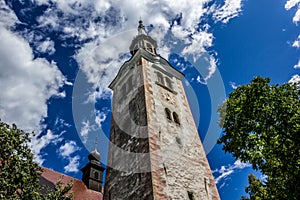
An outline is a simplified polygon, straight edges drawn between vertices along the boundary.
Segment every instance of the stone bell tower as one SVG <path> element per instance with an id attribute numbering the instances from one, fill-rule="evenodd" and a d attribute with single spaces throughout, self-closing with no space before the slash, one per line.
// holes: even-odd
<path id="1" fill-rule="evenodd" d="M 156 41 L 146 34 L 143 22 L 139 21 L 138 34 L 133 40 L 130 47 L 131 58 L 122 65 L 116 77 L 109 86 L 113 91 L 113 110 L 110 135 L 110 140 L 107 171 L 105 185 L 104 199 L 110 200 L 127 199 L 133 200 L 148 199 L 186 199 L 190 200 L 205 199 L 219 199 L 218 192 L 201 142 L 189 106 L 182 83 L 184 75 L 171 66 L 169 62 L 156 53 L 157 46 Z"/>
<path id="2" fill-rule="evenodd" d="M 82 176 L 82 180 L 87 187 L 89 189 L 90 189 L 94 190 L 98 192 L 102 192 L 102 176 L 103 172 L 105 169 L 101 166 L 100 159 L 100 154 L 95 147 L 93 151 L 92 150 L 88 156 L 89 162 L 89 163 L 86 164 L 81 170 L 83 174 Z"/>

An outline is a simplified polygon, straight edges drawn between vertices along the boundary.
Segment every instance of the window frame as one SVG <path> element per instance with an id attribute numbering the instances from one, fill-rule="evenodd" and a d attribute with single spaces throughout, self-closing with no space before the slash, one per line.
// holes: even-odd
<path id="1" fill-rule="evenodd" d="M 172 112 L 169 110 L 171 109 L 165 108 L 165 112 L 166 118 L 170 121 L 172 121 Z"/>
<path id="2" fill-rule="evenodd" d="M 173 120 L 176 124 L 180 125 L 180 122 L 178 114 L 175 112 L 172 113 Z"/>

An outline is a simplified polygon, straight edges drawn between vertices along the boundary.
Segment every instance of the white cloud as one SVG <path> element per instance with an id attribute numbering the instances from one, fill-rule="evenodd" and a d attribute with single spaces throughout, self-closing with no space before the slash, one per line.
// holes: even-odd
<path id="1" fill-rule="evenodd" d="M 196 62 L 199 57 L 205 52 L 207 47 L 212 47 L 213 35 L 214 34 L 203 31 L 201 31 L 199 32 L 194 34 L 192 40 L 191 38 L 190 44 L 185 47 L 182 51 L 182 55 L 186 55 L 189 54 L 193 56 L 193 61 Z"/>
<path id="2" fill-rule="evenodd" d="M 20 129 L 30 132 L 34 130 L 37 134 L 33 137 L 30 145 L 35 156 L 35 160 L 41 164 L 44 162 L 43 153 L 41 152 L 43 148 L 50 144 L 55 144 L 62 140 L 61 135 L 55 135 L 52 131 L 47 130 L 46 134 L 42 136 L 39 133 L 42 128 L 40 122 L 43 118 L 47 116 L 47 100 L 54 95 L 58 94 L 58 89 L 62 84 L 63 77 L 54 62 L 48 62 L 47 60 L 40 58 L 34 58 L 32 50 L 27 41 L 17 34 L 10 31 L 16 23 L 20 23 L 14 13 L 5 3 L 5 1 L 0 1 L 0 87 L 1 92 L 0 101 L 0 118 L 7 123 L 16 123 Z"/>
<path id="3" fill-rule="evenodd" d="M 87 79 L 93 85 L 93 89 L 97 91 L 91 93 L 88 100 L 94 102 L 98 98 L 106 98 L 112 96 L 107 88 L 121 65 L 127 59 L 115 59 L 122 54 L 128 52 L 128 46 L 134 35 L 125 31 L 133 30 L 136 35 L 137 22 L 139 17 L 152 16 L 144 19 L 144 25 L 153 24 L 151 36 L 158 41 L 159 48 L 159 52 L 163 57 L 168 58 L 170 52 L 177 53 L 188 59 L 190 55 L 194 62 L 204 53 L 207 53 L 207 48 L 213 46 L 213 35 L 209 30 L 209 24 L 199 27 L 199 23 L 206 19 L 208 15 L 213 13 L 214 19 L 223 23 L 227 23 L 232 18 L 238 16 L 241 11 L 241 0 L 226 0 L 224 4 L 219 5 L 216 3 L 209 7 L 208 4 L 212 0 L 177 0 L 179 1 L 165 0 L 156 1 L 148 0 L 142 1 L 100 0 L 93 0 L 89 1 L 79 0 L 35 0 L 39 5 L 44 4 L 49 6 L 46 12 L 42 15 L 38 17 L 39 26 L 54 31 L 62 31 L 61 38 L 74 38 L 79 41 L 85 41 L 89 38 L 89 42 L 84 44 L 79 50 L 75 57 Z M 174 36 L 174 42 L 183 41 L 185 46 L 176 45 L 167 41 L 167 35 L 171 32 Z M 204 76 L 208 79 L 213 75 L 215 65 L 211 65 L 211 67 Z M 177 18 L 180 22 L 173 20 Z M 119 33 L 123 33 L 121 37 Z"/>
<path id="4" fill-rule="evenodd" d="M 206 81 L 211 78 L 211 77 L 215 72 L 217 67 L 216 60 L 212 57 L 210 57 L 209 60 L 209 69 L 208 67 L 209 72 L 207 76 L 204 78 Z"/>
<path id="5" fill-rule="evenodd" d="M 65 120 L 58 117 L 57 117 L 54 123 L 54 127 L 57 129 L 55 130 L 62 129 L 60 128 L 65 129 L 67 127 L 71 127 L 71 125 L 66 122 L 65 121 Z"/>
<path id="6" fill-rule="evenodd" d="M 73 83 L 66 80 L 64 82 L 65 85 L 73 86 Z"/>
<path id="7" fill-rule="evenodd" d="M 61 134 L 57 135 L 53 134 L 54 133 L 50 130 L 47 130 L 46 134 L 42 136 L 38 135 L 37 135 L 34 137 L 32 139 L 30 143 L 31 148 L 35 156 L 35 161 L 42 165 L 44 161 L 44 160 L 43 156 L 46 154 L 42 154 L 41 150 L 45 147 L 50 144 L 56 144 L 64 139 L 61 136 Z"/>
<path id="8" fill-rule="evenodd" d="M 82 124 L 83 125 L 80 132 L 80 135 L 84 137 L 88 135 L 88 134 L 92 129 L 91 125 L 90 127 L 90 122 L 89 121 L 86 121 L 82 122 Z"/>
<path id="9" fill-rule="evenodd" d="M 238 87 L 235 82 L 231 82 L 231 80 L 229 83 L 232 88 L 235 89 Z"/>
<path id="10" fill-rule="evenodd" d="M 299 59 L 297 64 L 295 65 L 294 66 L 295 69 L 300 69 L 300 59 Z"/>
<path id="11" fill-rule="evenodd" d="M 150 35 L 157 41 L 159 46 L 158 53 L 167 59 L 170 52 L 179 54 L 187 60 L 191 59 L 196 62 L 202 54 L 208 54 L 207 49 L 212 46 L 214 37 L 208 24 L 200 27 L 200 23 L 206 21 L 209 14 L 215 13 L 214 20 L 226 23 L 232 18 L 238 16 L 241 9 L 240 1 L 227 1 L 221 6 L 214 5 L 209 7 L 211 0 L 162 0 L 158 1 L 148 0 L 141 1 L 103 0 L 34 0 L 40 5 L 44 4 L 48 6 L 47 10 L 36 18 L 38 24 L 34 27 L 35 31 L 25 30 L 20 33 L 27 41 L 8 29 L 16 23 L 20 23 L 15 15 L 4 2 L 0 0 L 0 89 L 2 93 L 0 100 L 0 111 L 2 120 L 11 123 L 16 122 L 22 129 L 40 129 L 40 120 L 47 116 L 47 101 L 51 96 L 65 97 L 65 91 L 59 93 L 58 88 L 64 84 L 72 86 L 72 82 L 65 81 L 55 62 L 49 62 L 42 58 L 34 58 L 32 50 L 29 45 L 29 41 L 37 51 L 48 54 L 55 54 L 54 42 L 48 36 L 54 33 L 64 42 L 71 38 L 73 42 L 69 45 L 66 41 L 64 46 L 71 45 L 75 46 L 77 50 L 74 56 L 80 68 L 93 88 L 89 96 L 89 101 L 94 102 L 100 98 L 111 98 L 111 91 L 106 88 L 113 79 L 123 62 L 128 59 L 126 55 L 130 43 L 137 31 L 137 22 L 141 14 L 145 25 L 153 25 Z M 212 56 L 207 56 L 210 64 L 203 75 L 205 81 L 212 77 L 216 69 L 216 59 Z M 56 138 L 58 140 L 59 136 L 47 133 L 46 140 L 36 150 L 37 154 L 48 144 Z M 86 137 L 93 128 L 87 120 L 80 131 L 81 136 Z M 100 112 L 93 120 L 100 125 L 105 119 L 106 115 Z M 78 160 L 70 160 L 70 166 L 74 165 Z M 171 33 L 173 40 L 169 42 Z M 72 170 L 68 166 L 66 170 Z"/>
<path id="12" fill-rule="evenodd" d="M 95 123 L 99 125 L 101 128 L 101 124 L 106 120 L 107 116 L 108 113 L 106 112 L 100 111 L 96 111 L 96 116 Z"/>
<path id="13" fill-rule="evenodd" d="M 89 120 L 84 120 L 86 121 L 82 121 L 82 125 L 80 131 L 80 135 L 83 143 L 86 143 L 88 138 L 89 133 L 95 129 L 94 124 L 93 126 Z"/>
<path id="14" fill-rule="evenodd" d="M 215 180 L 216 184 L 220 183 L 221 180 L 225 179 L 230 175 L 235 172 L 235 170 L 239 169 L 240 170 L 245 169 L 243 168 L 251 167 L 251 164 L 247 163 L 244 163 L 239 160 L 236 160 L 233 165 L 229 164 L 228 166 L 221 166 L 221 168 L 220 169 L 216 169 L 211 172 L 214 173 L 219 173 L 217 174 L 219 175 L 215 176 Z"/>
<path id="15" fill-rule="evenodd" d="M 220 170 L 221 175 L 220 175 L 216 178 L 215 179 L 216 184 L 218 184 L 220 180 L 225 178 L 234 172 L 234 170 L 232 169 L 226 169 L 223 165 Z"/>
<path id="16" fill-rule="evenodd" d="M 49 39 L 48 37 L 45 41 L 38 43 L 37 50 L 41 52 L 42 53 L 46 53 L 50 55 L 51 55 L 55 53 L 54 42 Z"/>
<path id="17" fill-rule="evenodd" d="M 150 34 L 158 41 L 161 55 L 167 58 L 171 51 L 178 47 L 168 43 L 165 38 L 169 30 L 174 34 L 176 40 L 184 41 L 187 46 L 177 49 L 178 53 L 185 57 L 191 55 L 195 61 L 200 57 L 202 53 L 206 53 L 206 48 L 211 47 L 213 40 L 213 35 L 209 31 L 209 24 L 199 27 L 199 23 L 206 18 L 209 12 L 216 13 L 214 18 L 218 21 L 226 23 L 232 18 L 237 16 L 241 9 L 241 4 L 240 0 L 226 0 L 224 5 L 218 7 L 216 4 L 208 8 L 208 4 L 212 0 L 181 0 L 177 1 L 167 0 L 154 1 L 150 0 L 140 1 L 130 1 L 92 0 L 88 1 L 82 0 L 34 0 L 39 5 L 46 5 L 50 7 L 41 15 L 36 18 L 39 23 L 38 27 L 51 32 L 59 31 L 63 33 L 59 35 L 62 38 L 72 38 L 79 41 L 84 41 L 88 39 L 91 41 L 81 47 L 75 57 L 79 64 L 81 69 L 87 76 L 89 83 L 93 83 L 93 88 L 100 91 L 91 93 L 90 100 L 93 101 L 98 98 L 103 98 L 110 97 L 111 93 L 107 89 L 108 84 L 110 83 L 124 60 L 116 59 L 119 55 L 128 51 L 129 43 L 133 37 L 132 33 L 128 34 L 123 34 L 117 41 L 111 40 L 108 46 L 107 40 L 108 36 L 115 38 L 115 36 L 122 32 L 134 29 L 136 34 L 137 22 L 141 14 L 144 16 L 152 16 L 145 19 L 145 24 L 153 24 L 153 29 Z M 53 54 L 55 51 L 53 42 L 48 38 L 41 40 L 37 34 L 30 32 L 25 34 L 31 42 L 35 43 L 37 50 L 44 53 Z M 174 26 L 170 29 L 172 21 L 180 16 L 180 22 L 176 22 Z M 206 76 L 211 77 L 212 73 Z M 208 73 L 214 72 L 210 70 Z"/>
<path id="18" fill-rule="evenodd" d="M 9 123 L 16 123 L 20 128 L 28 131 L 39 130 L 40 120 L 47 116 L 47 106 L 46 101 L 52 96 L 58 94 L 58 88 L 63 84 L 63 76 L 59 70 L 55 63 L 50 63 L 46 60 L 41 58 L 34 58 L 32 51 L 27 41 L 3 27 L 0 25 L 0 84 L 0 89 L 2 93 L 0 97 L 0 111 L 2 120 Z"/>
<path id="19" fill-rule="evenodd" d="M 71 141 L 67 142 L 63 145 L 60 147 L 58 151 L 60 156 L 65 157 L 70 157 L 70 155 L 79 150 L 80 150 L 80 147 L 78 147 L 75 141 Z"/>
<path id="20" fill-rule="evenodd" d="M 299 34 L 297 38 L 292 45 L 293 47 L 298 48 L 300 47 L 300 36 Z"/>
<path id="21" fill-rule="evenodd" d="M 54 95 L 55 97 L 60 98 L 65 98 L 66 97 L 66 93 L 67 92 L 63 91 L 61 92 L 60 92 Z"/>
<path id="22" fill-rule="evenodd" d="M 80 156 L 77 155 L 73 157 L 71 155 L 82 148 L 78 147 L 75 141 L 69 141 L 67 142 L 61 146 L 60 147 L 57 151 L 59 154 L 61 156 L 69 162 L 64 168 L 65 172 L 75 172 L 75 173 L 79 171 L 79 162 Z"/>
<path id="23" fill-rule="evenodd" d="M 124 34 L 116 35 L 101 42 L 100 40 L 95 40 L 91 42 L 86 44 L 80 49 L 75 57 L 80 66 L 80 69 L 83 71 L 87 78 L 88 83 L 91 83 L 93 88 L 96 91 L 89 95 L 89 101 L 92 102 L 99 98 L 108 98 L 111 96 L 111 92 L 108 88 L 108 86 L 115 76 L 118 70 L 124 61 L 128 59 L 127 57 L 120 58 L 119 56 L 124 52 L 128 52 L 128 48 L 133 37 L 133 32 L 128 32 L 128 34 Z M 98 91 L 95 89 L 98 88 Z M 101 43 L 101 45 L 98 44 Z"/>
<path id="24" fill-rule="evenodd" d="M 66 173 L 71 172 L 75 172 L 75 173 L 79 171 L 79 167 L 80 163 L 79 162 L 80 156 L 74 156 L 76 157 L 72 157 L 68 158 L 69 163 L 64 167 L 64 169 Z"/>
<path id="25" fill-rule="evenodd" d="M 215 72 L 217 68 L 216 60 L 211 56 L 209 58 L 205 58 L 205 59 L 208 63 L 209 64 L 208 67 L 208 72 L 205 77 L 201 77 L 200 75 L 197 76 L 196 81 L 199 83 L 203 84 L 207 84 L 207 82 L 212 76 Z"/>
<path id="26" fill-rule="evenodd" d="M 7 28 L 11 27 L 15 25 L 15 23 L 19 22 L 19 21 L 17 17 L 13 11 L 6 5 L 5 1 L 0 1 L 0 26 L 3 26 Z"/>
<path id="27" fill-rule="evenodd" d="M 296 83 L 300 82 L 300 76 L 298 74 L 294 74 L 296 75 L 293 75 L 291 79 L 290 78 L 289 83 Z"/>
<path id="28" fill-rule="evenodd" d="M 289 10 L 294 7 L 296 7 L 297 10 L 293 18 L 293 22 L 297 24 L 300 20 L 300 0 L 288 0 L 285 5 L 285 9 L 288 10 Z"/>
<path id="29" fill-rule="evenodd" d="M 241 11 L 242 4 L 242 0 L 225 0 L 225 1 L 224 5 L 215 11 L 212 13 L 214 13 L 213 15 L 216 21 L 220 21 L 224 23 L 228 23 L 230 19 L 231 19 L 238 16 Z"/>

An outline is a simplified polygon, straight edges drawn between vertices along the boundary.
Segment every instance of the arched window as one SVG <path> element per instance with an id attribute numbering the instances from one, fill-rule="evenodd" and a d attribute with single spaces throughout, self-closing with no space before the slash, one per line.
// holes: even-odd
<path id="1" fill-rule="evenodd" d="M 163 77 L 161 73 L 157 72 L 157 77 L 158 83 L 162 84 L 163 86 L 164 84 L 164 82 Z"/>
<path id="2" fill-rule="evenodd" d="M 94 179 L 99 179 L 99 174 L 96 170 L 94 173 Z"/>
<path id="3" fill-rule="evenodd" d="M 166 86 L 171 89 L 172 89 L 172 84 L 171 80 L 167 77 L 165 78 L 166 82 Z"/>
<path id="4" fill-rule="evenodd" d="M 174 122 L 180 125 L 179 117 L 178 117 L 177 113 L 173 112 L 173 118 Z"/>
<path id="5" fill-rule="evenodd" d="M 172 120 L 171 115 L 171 111 L 167 108 L 165 108 L 165 113 L 168 120 Z"/>
<path id="6" fill-rule="evenodd" d="M 189 200 L 194 200 L 194 196 L 193 192 L 189 191 L 188 192 L 187 191 Z"/>

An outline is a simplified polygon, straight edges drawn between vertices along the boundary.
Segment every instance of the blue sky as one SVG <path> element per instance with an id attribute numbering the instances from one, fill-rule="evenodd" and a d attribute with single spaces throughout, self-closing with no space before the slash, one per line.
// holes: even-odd
<path id="1" fill-rule="evenodd" d="M 290 81 L 300 80 L 300 58 L 299 54 L 300 40 L 300 0 L 224 0 L 182 0 L 178 1 L 164 0 L 151 1 L 69 0 L 0 0 L 0 120 L 10 123 L 15 123 L 21 128 L 28 131 L 35 131 L 36 135 L 32 142 L 32 148 L 38 162 L 47 167 L 80 179 L 81 175 L 80 169 L 87 161 L 87 154 L 93 147 L 96 136 L 99 142 L 97 146 L 102 156 L 102 163 L 106 163 L 108 139 L 111 115 L 111 91 L 106 87 L 113 79 L 122 63 L 129 58 L 128 48 L 132 39 L 137 32 L 137 23 L 141 16 L 148 32 L 159 44 L 158 53 L 169 60 L 172 65 L 187 75 L 183 81 L 196 123 L 208 157 L 222 199 L 239 199 L 240 195 L 245 195 L 244 188 L 247 184 L 248 173 L 253 173 L 262 178 L 258 172 L 254 172 L 249 164 L 241 163 L 222 151 L 220 145 L 214 144 L 221 131 L 217 126 L 218 116 L 216 109 L 230 92 L 240 85 L 249 83 L 257 75 L 271 78 L 272 83 L 284 83 Z"/>

